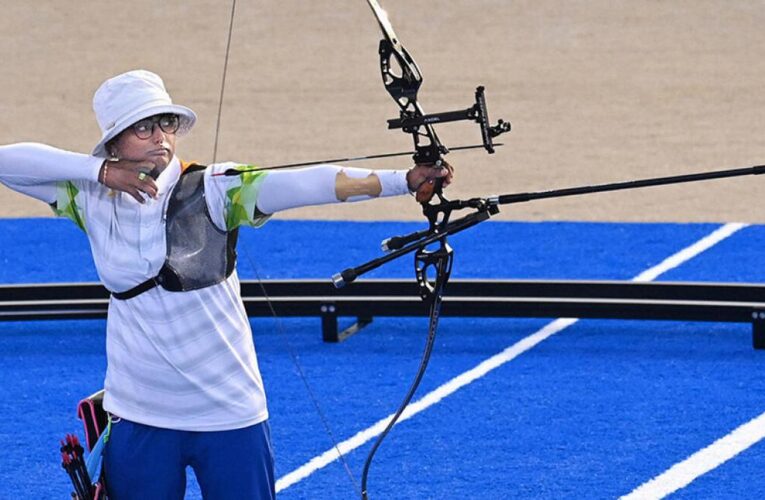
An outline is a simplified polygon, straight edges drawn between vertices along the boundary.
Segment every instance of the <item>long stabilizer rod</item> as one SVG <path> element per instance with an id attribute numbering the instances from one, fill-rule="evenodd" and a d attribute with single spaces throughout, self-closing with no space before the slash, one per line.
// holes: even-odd
<path id="1" fill-rule="evenodd" d="M 751 167 L 637 180 L 613 183 L 575 187 L 544 191 L 497 195 L 485 198 L 445 201 L 441 206 L 435 205 L 431 207 L 435 210 L 459 210 L 473 207 L 480 213 L 489 211 L 486 219 L 497 212 L 491 212 L 491 206 L 498 210 L 499 205 L 526 202 L 536 200 L 639 188 L 742 176 L 765 174 L 765 165 Z M 380 259 L 380 264 L 398 257 L 401 249 L 414 250 L 423 243 L 430 243 L 436 240 L 445 229 L 443 227 L 440 231 L 433 233 L 428 229 L 401 236 L 394 236 L 383 241 L 382 246 L 384 251 L 391 253 Z M 343 275 L 333 277 L 334 283 L 351 281 L 356 278 L 351 271 L 358 273 L 366 272 L 368 264 L 378 265 L 377 260 L 351 270 L 346 270 Z M 451 233 L 466 229 L 451 221 L 447 227 Z"/>
<path id="2" fill-rule="evenodd" d="M 568 188 L 544 191 L 500 195 L 496 199 L 498 204 L 507 204 L 520 203 L 540 199 L 566 197 L 593 193 L 606 192 L 664 185 L 684 183 L 741 176 L 765 174 L 765 164 L 749 167 L 682 175 L 644 179 L 621 182 Z"/>

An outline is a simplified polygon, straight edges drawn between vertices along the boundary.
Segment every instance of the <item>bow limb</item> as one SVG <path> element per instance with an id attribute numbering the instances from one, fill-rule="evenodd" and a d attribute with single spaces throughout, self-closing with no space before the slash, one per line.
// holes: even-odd
<path id="1" fill-rule="evenodd" d="M 406 49 L 401 43 L 392 26 L 386 11 L 382 8 L 377 0 L 366 0 L 379 24 L 383 37 L 379 45 L 380 66 L 383 83 L 385 88 L 400 108 L 400 119 L 403 124 L 404 132 L 412 134 L 415 148 L 413 159 L 416 164 L 432 164 L 439 167 L 441 158 L 450 151 L 442 144 L 431 124 L 418 122 L 425 114 L 417 99 L 417 95 L 423 80 L 419 67 Z M 395 61 L 398 68 L 394 68 L 391 61 Z"/>

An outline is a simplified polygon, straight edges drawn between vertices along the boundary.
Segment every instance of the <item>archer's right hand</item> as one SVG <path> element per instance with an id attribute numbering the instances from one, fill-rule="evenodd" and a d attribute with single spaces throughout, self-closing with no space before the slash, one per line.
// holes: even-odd
<path id="1" fill-rule="evenodd" d="M 144 204 L 146 200 L 144 194 L 152 198 L 157 199 L 158 188 L 152 175 L 152 172 L 155 167 L 153 163 L 145 161 L 135 161 L 122 159 L 118 160 L 109 159 L 104 161 L 99 174 L 99 182 L 116 191 L 124 192 L 130 195 L 140 203 Z"/>

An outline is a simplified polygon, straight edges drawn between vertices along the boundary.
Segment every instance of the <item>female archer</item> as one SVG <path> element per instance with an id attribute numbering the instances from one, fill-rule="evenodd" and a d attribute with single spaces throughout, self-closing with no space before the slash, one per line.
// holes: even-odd
<path id="1" fill-rule="evenodd" d="M 192 466 L 205 498 L 274 498 L 275 488 L 266 399 L 249 323 L 240 294 L 235 251 L 237 231 L 240 226 L 260 227 L 275 212 L 301 206 L 356 201 L 416 192 L 421 200 L 439 177 L 446 186 L 451 180 L 451 167 L 436 169 L 422 164 L 408 170 L 371 170 L 324 165 L 299 170 L 248 172 L 233 176 L 214 176 L 242 165 L 228 162 L 205 166 L 183 163 L 176 155 L 176 137 L 187 133 L 197 120 L 193 110 L 173 103 L 159 76 L 141 69 L 115 76 L 103 83 L 94 95 L 93 107 L 103 135 L 90 156 L 28 143 L 0 146 L 0 183 L 51 205 L 56 214 L 70 218 L 87 234 L 99 278 L 111 294 L 107 323 L 107 366 L 103 404 L 112 422 L 103 457 L 110 499 L 181 499 L 185 492 L 185 467 Z"/>

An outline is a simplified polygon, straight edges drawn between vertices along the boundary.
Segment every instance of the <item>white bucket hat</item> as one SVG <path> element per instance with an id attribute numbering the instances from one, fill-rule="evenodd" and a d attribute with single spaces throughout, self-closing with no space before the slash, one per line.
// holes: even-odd
<path id="1" fill-rule="evenodd" d="M 103 136 L 93 150 L 92 155 L 100 157 L 109 157 L 104 145 L 132 124 L 145 118 L 164 113 L 172 113 L 180 116 L 180 124 L 176 135 L 183 135 L 192 128 L 196 120 L 196 114 L 189 108 L 173 104 L 161 78 L 154 73 L 144 70 L 134 70 L 114 77 L 104 82 L 94 94 L 93 108 Z"/>

